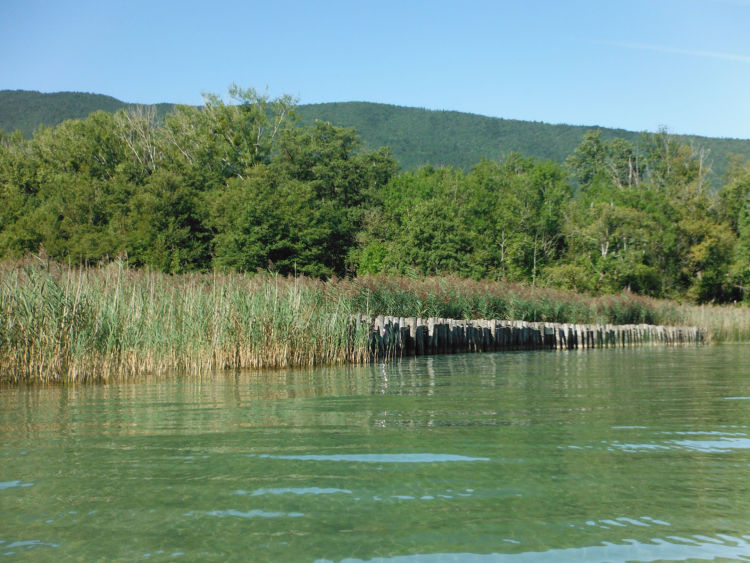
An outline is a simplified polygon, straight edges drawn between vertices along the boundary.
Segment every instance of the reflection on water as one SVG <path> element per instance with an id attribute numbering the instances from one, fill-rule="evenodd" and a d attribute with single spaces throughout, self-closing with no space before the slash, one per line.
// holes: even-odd
<path id="1" fill-rule="evenodd" d="M 33 486 L 33 483 L 24 483 L 21 481 L 14 481 L 0 482 L 0 490 L 7 489 L 13 487 L 28 487 Z"/>
<path id="2" fill-rule="evenodd" d="M 59 544 L 52 543 L 39 540 L 26 540 L 12 541 L 0 540 L 0 553 L 4 556 L 11 556 L 20 554 L 30 550 L 33 548 L 56 548 L 60 547 Z"/>
<path id="3" fill-rule="evenodd" d="M 673 450 L 683 450 L 707 453 L 724 453 L 734 450 L 750 450 L 750 435 L 745 433 L 712 431 L 693 431 L 691 432 L 657 432 L 655 439 L 638 443 L 622 442 L 616 440 L 584 445 L 576 445 L 560 446 L 559 449 L 595 449 L 599 447 L 612 451 L 616 450 L 633 453 L 655 452 Z M 671 439 L 663 438 L 662 435 L 685 436 L 711 436 L 715 439 Z M 651 436 L 654 432 L 646 433 L 645 439 Z M 628 427 L 632 429 L 639 428 L 647 431 L 645 427 Z"/>
<path id="4" fill-rule="evenodd" d="M 738 345 L 697 348 L 504 353 L 410 359 L 388 364 L 310 370 L 222 373 L 209 377 L 81 387 L 2 388 L 0 396 L 0 556 L 40 559 L 123 560 L 184 558 L 203 561 L 237 559 L 292 561 L 649 561 L 750 560 L 750 412 L 745 401 L 750 394 L 750 350 Z"/>

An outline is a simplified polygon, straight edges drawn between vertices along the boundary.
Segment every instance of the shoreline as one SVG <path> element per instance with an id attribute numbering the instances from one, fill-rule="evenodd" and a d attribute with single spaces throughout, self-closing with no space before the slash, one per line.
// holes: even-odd
<path id="1" fill-rule="evenodd" d="M 711 343 L 710 332 L 705 328 L 690 326 L 671 326 L 640 324 L 585 324 L 474 319 L 457 319 L 353 315 L 349 317 L 345 340 L 337 345 L 346 352 L 322 362 L 283 362 L 267 363 L 255 361 L 245 365 L 188 365 L 186 361 L 174 358 L 167 364 L 151 364 L 149 368 L 139 367 L 136 359 L 132 357 L 124 371 L 120 358 L 100 358 L 99 373 L 109 374 L 92 377 L 69 365 L 57 366 L 58 377 L 18 377 L 11 379 L 0 375 L 0 385 L 51 383 L 55 384 L 105 382 L 111 379 L 135 379 L 174 370 L 184 369 L 189 372 L 222 369 L 276 369 L 330 365 L 359 364 L 396 360 L 407 357 L 472 353 L 488 353 L 518 350 L 548 350 L 553 351 L 656 346 L 707 345 Z M 7 367 L 5 358 L 0 357 L 0 366 Z M 102 364 L 111 368 L 102 370 Z"/>
<path id="2" fill-rule="evenodd" d="M 618 346 L 717 342 L 750 339 L 750 309 L 694 307 L 629 295 L 590 297 L 499 282 L 483 283 L 453 278 L 408 279 L 398 278 L 363 278 L 322 280 L 266 274 L 196 274 L 176 276 L 131 269 L 120 262 L 86 270 L 45 262 L 40 264 L 0 262 L 0 384 L 105 382 L 111 379 L 132 379 L 177 371 L 196 375 L 218 370 L 300 367 L 358 363 L 407 355 L 517 349 L 565 349 Z"/>

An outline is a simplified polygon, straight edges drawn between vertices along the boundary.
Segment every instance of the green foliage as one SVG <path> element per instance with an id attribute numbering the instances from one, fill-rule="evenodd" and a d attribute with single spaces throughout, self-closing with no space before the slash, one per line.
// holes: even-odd
<path id="1" fill-rule="evenodd" d="M 577 147 L 546 160 L 504 149 L 502 160 L 479 159 L 472 167 L 427 165 L 397 173 L 399 166 L 389 149 L 364 149 L 355 130 L 309 119 L 308 106 L 299 115 L 290 96 L 276 98 L 231 86 L 228 104 L 215 95 L 205 94 L 203 107 L 180 106 L 164 117 L 148 107 L 121 107 L 114 112 L 96 111 L 81 120 L 65 120 L 53 128 L 40 126 L 29 140 L 19 133 L 0 136 L 0 254 L 16 257 L 42 251 L 63 262 L 89 265 L 123 256 L 132 265 L 173 273 L 210 271 L 273 272 L 321 277 L 385 274 L 410 277 L 453 276 L 477 280 L 499 280 L 599 294 L 627 292 L 706 303 L 745 300 L 750 279 L 750 167 L 737 158 L 717 196 L 710 188 L 710 158 L 706 150 L 666 133 L 615 138 L 606 130 L 589 131 Z M 391 124 L 394 140 L 406 135 L 392 119 L 402 119 L 416 132 L 440 126 L 443 131 L 421 147 L 428 151 L 435 138 L 452 138 L 463 154 L 472 154 L 458 114 L 363 104 L 319 106 L 352 118 L 366 116 L 364 128 Z M 475 140 L 502 124 L 470 115 Z M 517 314 L 527 314 L 512 301 L 502 306 Z"/>
<path id="2" fill-rule="evenodd" d="M 735 234 L 739 234 L 739 224 L 740 218 L 745 210 L 747 201 L 750 196 L 750 160 L 744 162 L 738 158 L 732 164 L 727 174 L 726 181 L 719 191 L 717 205 L 719 218 L 728 224 Z"/>
<path id="3" fill-rule="evenodd" d="M 316 119 L 330 122 L 335 125 L 355 128 L 366 147 L 390 146 L 404 170 L 431 164 L 437 166 L 451 166 L 468 170 L 483 158 L 502 161 L 510 154 L 516 152 L 542 160 L 552 160 L 561 164 L 571 155 L 592 127 L 504 119 L 450 111 L 439 111 L 363 102 L 348 102 L 304 105 L 299 107 L 298 112 L 302 123 L 313 123 Z M 681 135 L 674 137 L 679 143 L 704 154 L 704 171 L 707 181 L 718 182 L 730 167 L 731 154 L 741 155 L 744 160 L 750 159 L 750 140 L 726 139 Z M 611 157 L 621 164 L 627 162 L 626 156 L 619 151 L 617 143 L 626 143 L 633 146 L 640 144 L 642 134 L 621 129 L 596 128 L 603 141 L 616 141 Z M 628 175 L 626 170 L 620 169 L 620 176 L 626 184 Z"/>
<path id="4" fill-rule="evenodd" d="M 134 265 L 147 265 L 164 272 L 177 273 L 206 269 L 210 259 L 209 250 L 210 234 L 205 225 L 198 192 L 173 172 L 160 170 L 151 175 L 144 186 L 137 191 L 130 202 L 130 211 L 126 220 L 129 226 L 128 232 L 125 238 L 127 254 L 132 257 Z"/>
<path id="5" fill-rule="evenodd" d="M 611 183 L 620 188 L 636 185 L 640 182 L 643 171 L 633 145 L 625 139 L 617 138 L 608 141 L 602 140 L 602 134 L 600 130 L 593 130 L 586 133 L 581 143 L 567 159 L 566 163 L 575 178 L 583 189 L 588 189 L 598 183 Z"/>
<path id="6" fill-rule="evenodd" d="M 287 130 L 279 142 L 278 153 L 269 165 L 256 167 L 248 177 L 233 179 L 220 189 L 208 194 L 216 237 L 215 266 L 248 271 L 266 268 L 285 274 L 298 272 L 315 276 L 343 275 L 347 272 L 349 256 L 364 213 L 363 204 L 395 171 L 396 166 L 385 150 L 374 153 L 357 153 L 358 143 L 353 131 L 336 128 L 323 122 L 313 126 Z"/>
<path id="7" fill-rule="evenodd" d="M 737 235 L 738 239 L 733 254 L 730 269 L 730 278 L 732 282 L 733 296 L 736 299 L 746 300 L 750 299 L 750 195 L 745 197 L 744 204 L 738 213 L 737 226 Z"/>
<path id="8" fill-rule="evenodd" d="M 417 275 L 455 274 L 475 278 L 499 278 L 535 281 L 541 270 L 558 256 L 561 249 L 560 229 L 562 222 L 562 207 L 572 195 L 562 169 L 551 161 L 539 162 L 513 154 L 501 165 L 483 160 L 468 174 L 458 169 L 425 167 L 399 175 L 379 193 L 374 210 L 368 217 L 360 240 L 366 256 L 365 266 L 360 272 L 375 273 L 376 263 L 381 273 Z"/>
<path id="9" fill-rule="evenodd" d="M 206 95 L 203 108 L 180 106 L 162 120 L 146 108 L 121 108 L 115 113 L 95 112 L 82 120 L 68 120 L 53 128 L 40 128 L 29 141 L 17 134 L 0 137 L 0 253 L 17 256 L 43 248 L 52 258 L 86 264 L 123 254 L 136 266 L 147 266 L 171 273 L 217 269 L 253 270 L 270 268 L 283 274 L 297 271 L 316 276 L 344 275 L 351 268 L 348 261 L 365 212 L 365 204 L 396 171 L 397 165 L 387 151 L 361 152 L 355 132 L 323 123 L 304 128 L 294 126 L 293 100 L 287 96 L 275 99 L 233 86 L 229 93 L 232 103 L 225 103 L 215 95 Z"/>
<path id="10" fill-rule="evenodd" d="M 214 207 L 215 221 L 229 222 L 228 228 L 221 229 L 216 238 L 215 266 L 222 269 L 254 272 L 266 268 L 286 274 L 297 271 L 315 276 L 331 275 L 332 271 L 327 265 L 326 240 L 333 226 L 324 221 L 316 207 L 318 203 L 310 186 L 298 181 L 278 180 L 265 175 L 230 182 L 226 191 L 217 200 Z M 233 207 L 231 200 L 238 202 Z"/>

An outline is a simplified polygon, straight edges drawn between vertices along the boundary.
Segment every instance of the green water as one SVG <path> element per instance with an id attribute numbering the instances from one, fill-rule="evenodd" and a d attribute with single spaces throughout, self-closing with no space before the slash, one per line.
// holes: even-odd
<path id="1" fill-rule="evenodd" d="M 750 346 L 729 346 L 559 352 L 520 352 L 418 358 L 385 365 L 300 371 L 223 374 L 210 378 L 81 387 L 0 388 L 0 558 L 27 560 L 98 560 L 443 561 L 750 561 Z"/>

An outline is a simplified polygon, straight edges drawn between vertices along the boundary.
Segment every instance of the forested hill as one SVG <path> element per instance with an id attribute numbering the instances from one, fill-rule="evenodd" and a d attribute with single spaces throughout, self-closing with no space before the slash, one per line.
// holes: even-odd
<path id="1" fill-rule="evenodd" d="M 299 112 L 305 124 L 320 119 L 339 126 L 354 127 L 366 147 L 373 148 L 388 145 L 404 170 L 426 164 L 455 166 L 467 170 L 482 159 L 501 160 L 514 151 L 527 156 L 563 162 L 581 142 L 585 133 L 593 129 L 600 130 L 603 141 L 618 138 L 637 144 L 643 133 L 610 128 L 556 124 L 496 118 L 452 111 L 440 111 L 364 102 L 344 102 L 300 106 Z M 714 138 L 696 136 L 674 135 L 677 140 L 699 149 L 707 149 L 716 179 L 715 188 L 727 167 L 729 154 L 741 155 L 743 161 L 750 158 L 750 140 Z"/>
<path id="2" fill-rule="evenodd" d="M 40 125 L 53 127 L 68 119 L 82 119 L 94 112 L 101 110 L 113 113 L 120 109 L 134 105 L 119 100 L 113 97 L 99 94 L 75 92 L 41 93 L 37 91 L 13 90 L 0 90 L 0 130 L 10 133 L 19 129 L 28 139 Z M 155 104 L 157 116 L 164 116 L 173 109 L 173 104 Z"/>
<path id="3" fill-rule="evenodd" d="M 440 111 L 364 102 L 341 102 L 301 105 L 297 112 L 304 125 L 318 119 L 340 126 L 354 127 L 364 147 L 372 149 L 388 145 L 404 170 L 426 164 L 455 166 L 467 170 L 481 159 L 501 160 L 512 152 L 562 162 L 572 153 L 582 140 L 585 132 L 597 127 L 591 126 L 557 125 L 544 123 L 496 118 L 452 111 Z M 50 93 L 16 90 L 0 90 L 0 129 L 8 133 L 19 129 L 28 138 L 40 124 L 54 126 L 67 119 L 84 117 L 97 110 L 113 112 L 130 104 L 105 95 L 73 92 Z M 698 149 L 705 148 L 715 176 L 714 187 L 718 187 L 720 179 L 727 167 L 729 155 L 736 154 L 746 159 L 750 158 L 750 140 L 727 139 L 677 135 L 676 139 Z M 642 133 L 620 129 L 598 128 L 604 140 L 621 138 L 637 144 Z M 157 117 L 167 114 L 175 106 L 165 103 L 156 105 Z"/>
<path id="4" fill-rule="evenodd" d="M 552 125 L 545 123 L 495 118 L 453 111 L 440 111 L 365 102 L 346 102 L 306 105 L 298 109 L 304 123 L 319 119 L 341 126 L 354 127 L 359 134 L 364 145 L 371 148 L 389 145 L 405 170 L 427 164 L 456 166 L 467 170 L 482 159 L 501 160 L 514 151 L 524 155 L 561 162 L 579 145 L 585 132 L 593 127 L 564 125 Z M 636 143 L 641 134 L 620 129 L 601 129 L 603 139 L 619 137 Z"/>

